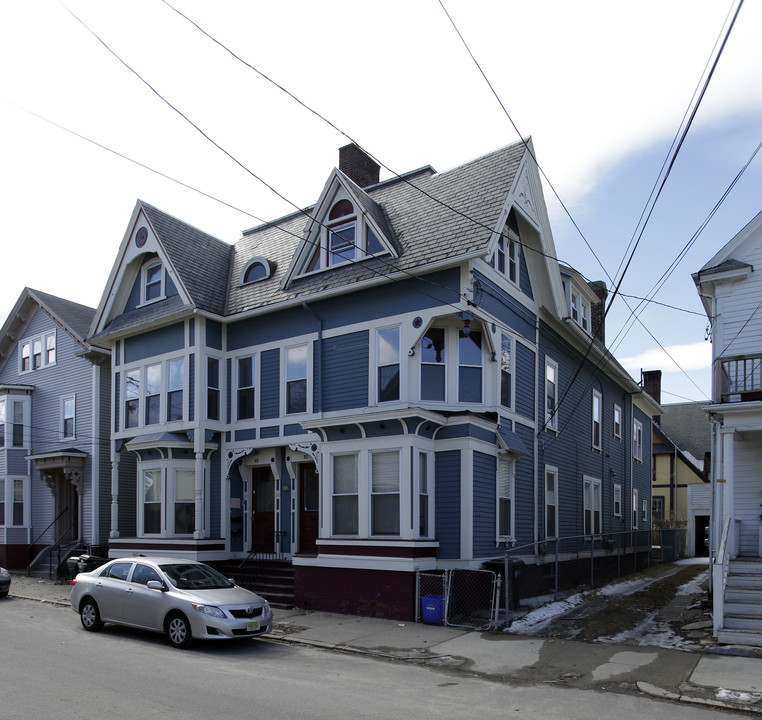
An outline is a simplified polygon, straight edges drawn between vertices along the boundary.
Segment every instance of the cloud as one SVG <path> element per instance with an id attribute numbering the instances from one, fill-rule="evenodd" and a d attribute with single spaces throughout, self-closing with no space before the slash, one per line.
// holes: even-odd
<path id="1" fill-rule="evenodd" d="M 620 359 L 620 363 L 629 371 L 650 370 L 660 369 L 665 373 L 707 369 L 711 367 L 712 357 L 712 347 L 710 343 L 703 341 L 689 344 L 667 346 L 663 349 L 659 348 L 649 349 L 636 355 Z"/>

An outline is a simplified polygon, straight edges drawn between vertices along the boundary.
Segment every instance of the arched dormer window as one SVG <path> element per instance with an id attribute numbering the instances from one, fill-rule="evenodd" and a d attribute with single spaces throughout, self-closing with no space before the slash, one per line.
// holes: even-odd
<path id="1" fill-rule="evenodd" d="M 269 261 L 262 257 L 254 257 L 246 263 L 241 273 L 239 283 L 241 286 L 254 283 L 269 278 L 272 273 L 272 267 Z"/>

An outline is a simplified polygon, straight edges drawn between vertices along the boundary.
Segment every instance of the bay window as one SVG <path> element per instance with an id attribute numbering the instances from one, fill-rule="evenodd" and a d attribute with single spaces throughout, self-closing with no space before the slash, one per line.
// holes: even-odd
<path id="1" fill-rule="evenodd" d="M 458 350 L 458 402 L 473 403 L 482 403 L 482 337 L 481 332 L 463 329 L 459 331 Z"/>
<path id="2" fill-rule="evenodd" d="M 399 535 L 400 531 L 400 464 L 399 451 L 371 452 L 371 535 Z"/>
<path id="3" fill-rule="evenodd" d="M 438 401 L 445 401 L 446 377 L 446 331 L 442 328 L 429 328 L 423 337 L 420 344 L 420 392 L 421 400 Z"/>
<path id="4" fill-rule="evenodd" d="M 167 362 L 166 421 L 183 420 L 183 399 L 184 377 L 184 358 L 175 358 Z"/>
<path id="5" fill-rule="evenodd" d="M 377 396 L 378 402 L 396 401 L 400 399 L 400 329 L 399 326 L 377 330 Z"/>
<path id="6" fill-rule="evenodd" d="M 358 458 L 358 454 L 332 455 L 332 483 L 333 535 L 357 535 L 359 531 Z"/>

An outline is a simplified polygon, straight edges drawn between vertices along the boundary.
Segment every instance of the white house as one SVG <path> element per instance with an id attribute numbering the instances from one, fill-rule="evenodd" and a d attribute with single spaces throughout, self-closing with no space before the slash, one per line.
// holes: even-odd
<path id="1" fill-rule="evenodd" d="M 705 408 L 712 423 L 713 439 L 712 483 L 713 489 L 713 516 L 711 538 L 713 566 L 714 622 L 719 641 L 762 646 L 762 478 L 758 470 L 762 462 L 762 271 L 762 216 L 761 212 L 693 276 L 706 312 L 711 322 L 713 351 L 712 404 Z"/>

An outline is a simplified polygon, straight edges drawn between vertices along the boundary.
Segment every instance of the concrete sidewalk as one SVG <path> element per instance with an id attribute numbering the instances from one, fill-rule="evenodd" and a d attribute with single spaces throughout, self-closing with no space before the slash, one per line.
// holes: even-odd
<path id="1" fill-rule="evenodd" d="M 522 685 L 546 684 L 622 692 L 640 692 L 664 699 L 762 714 L 762 654 L 755 649 L 714 648 L 710 651 L 692 652 L 648 646 L 630 646 L 519 636 L 504 632 L 480 632 L 468 629 L 327 613 L 276 609 L 273 632 L 263 640 L 332 650 L 425 665 L 447 672 L 462 673 Z M 13 574 L 9 599 L 38 601 L 69 607 L 70 585 Z"/>

